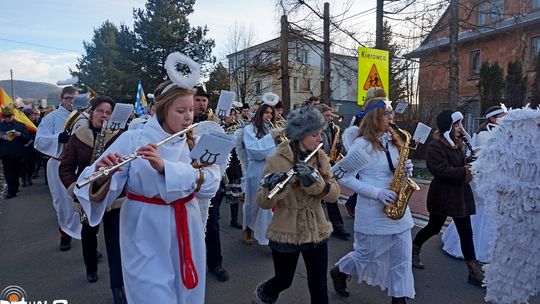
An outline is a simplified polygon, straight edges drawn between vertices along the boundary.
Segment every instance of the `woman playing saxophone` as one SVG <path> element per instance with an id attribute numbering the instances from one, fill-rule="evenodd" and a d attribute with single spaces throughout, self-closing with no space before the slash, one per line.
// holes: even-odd
<path id="1" fill-rule="evenodd" d="M 391 127 L 394 112 L 389 103 L 382 98 L 373 98 L 366 105 L 358 134 L 349 147 L 347 155 L 332 168 L 333 172 L 339 183 L 358 194 L 354 227 L 354 250 L 340 259 L 330 273 L 336 291 L 343 296 L 349 296 L 346 284 L 347 275 L 356 275 L 360 281 L 364 281 L 371 285 L 387 289 L 387 293 L 392 299 L 392 303 L 405 303 L 407 298 L 414 298 L 415 293 L 411 262 L 411 230 L 414 224 L 408 206 L 403 217 L 397 220 L 391 219 L 383 212 L 383 207 L 394 203 L 397 194 L 388 188 L 393 177 L 393 170 L 397 165 L 400 152 L 405 144 Z M 407 175 L 412 175 L 412 165 L 408 159 L 405 166 Z"/>

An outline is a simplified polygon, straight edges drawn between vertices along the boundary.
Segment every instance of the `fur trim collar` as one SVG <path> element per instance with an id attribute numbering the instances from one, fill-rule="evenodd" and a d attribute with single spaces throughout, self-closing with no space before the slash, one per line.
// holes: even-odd
<path id="1" fill-rule="evenodd" d="M 88 146 L 92 148 L 94 147 L 94 143 L 95 139 L 91 129 L 89 127 L 89 121 L 85 119 L 79 123 L 79 127 L 74 131 L 74 135 L 83 143 Z M 120 130 L 116 130 L 112 132 L 106 132 L 105 139 L 105 144 L 107 144 L 119 131 Z"/>

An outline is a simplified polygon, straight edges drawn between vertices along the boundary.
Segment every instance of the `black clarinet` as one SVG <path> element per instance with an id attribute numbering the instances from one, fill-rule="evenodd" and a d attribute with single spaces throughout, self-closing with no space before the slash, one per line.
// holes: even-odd
<path id="1" fill-rule="evenodd" d="M 467 147 L 470 151 L 470 156 L 466 158 L 468 163 L 474 162 L 477 158 L 477 157 L 473 148 L 469 141 L 463 132 L 460 132 L 460 136 L 463 141 Z"/>

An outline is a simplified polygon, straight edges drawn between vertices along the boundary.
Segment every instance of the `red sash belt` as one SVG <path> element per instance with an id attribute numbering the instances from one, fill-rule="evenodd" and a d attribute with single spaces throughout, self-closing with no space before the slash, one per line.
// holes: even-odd
<path id="1" fill-rule="evenodd" d="M 192 289 L 196 287 L 198 283 L 198 276 L 191 253 L 187 216 L 187 211 L 185 204 L 192 200 L 195 196 L 193 192 L 187 197 L 176 200 L 169 204 L 168 204 L 160 198 L 150 198 L 132 193 L 128 193 L 127 198 L 131 200 L 158 205 L 169 205 L 173 207 L 174 211 L 178 244 L 181 276 L 184 286 L 189 289 Z"/>
<path id="2" fill-rule="evenodd" d="M 59 161 L 63 160 L 61 158 L 53 157 L 51 155 L 51 158 L 55 160 Z"/>

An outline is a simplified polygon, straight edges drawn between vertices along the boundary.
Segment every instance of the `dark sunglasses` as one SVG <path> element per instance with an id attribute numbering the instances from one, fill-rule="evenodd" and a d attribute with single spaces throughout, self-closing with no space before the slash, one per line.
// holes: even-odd
<path id="1" fill-rule="evenodd" d="M 72 96 L 68 96 L 66 97 L 61 97 L 64 99 L 68 100 L 72 100 L 75 98 Z"/>

